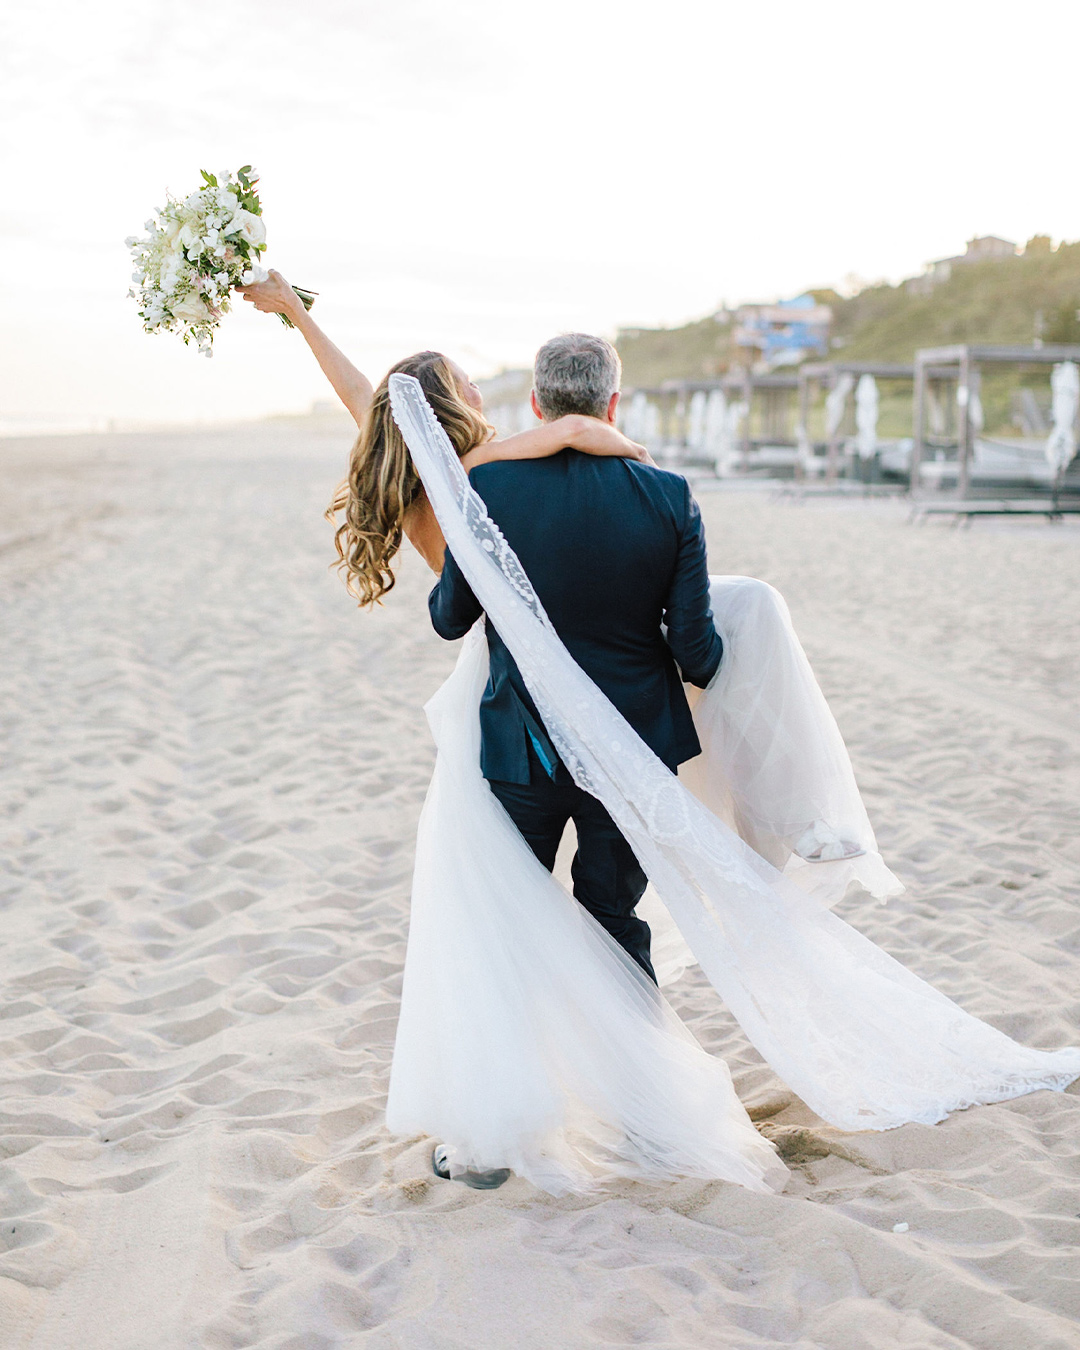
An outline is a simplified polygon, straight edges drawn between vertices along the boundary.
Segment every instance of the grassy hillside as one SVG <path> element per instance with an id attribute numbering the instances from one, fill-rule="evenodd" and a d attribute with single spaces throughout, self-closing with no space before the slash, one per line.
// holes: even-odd
<path id="1" fill-rule="evenodd" d="M 914 293 L 903 284 L 872 286 L 846 300 L 826 290 L 814 292 L 815 298 L 834 307 L 834 355 L 849 359 L 910 362 L 916 349 L 958 342 L 1029 343 L 1035 337 L 1037 312 L 1042 311 L 1044 341 L 1080 343 L 1080 243 L 1064 244 L 1051 253 L 1047 241 L 1033 241 L 1021 257 L 954 267 L 952 277 L 926 294 Z M 617 339 L 627 385 L 651 386 L 673 378 L 695 379 L 721 372 L 737 355 L 730 343 L 731 327 L 710 317 L 674 330 L 628 330 Z"/>
<path id="2" fill-rule="evenodd" d="M 727 368 L 731 357 L 730 325 L 711 316 L 680 328 L 670 329 L 633 329 L 620 332 L 616 343 L 623 365 L 624 384 L 629 387 L 654 387 L 669 379 L 698 379 L 718 374 Z"/>
<path id="3" fill-rule="evenodd" d="M 1043 339 L 1048 342 L 1080 342 L 1080 243 L 1061 245 L 1055 252 L 1028 251 L 1021 257 L 954 267 L 952 278 L 925 295 L 911 294 L 904 287 L 874 286 L 839 304 L 835 310 L 834 336 L 842 339 L 844 358 L 909 362 L 917 348 L 960 342 L 1030 343 L 1036 335 L 1036 315 L 1043 314 Z"/>

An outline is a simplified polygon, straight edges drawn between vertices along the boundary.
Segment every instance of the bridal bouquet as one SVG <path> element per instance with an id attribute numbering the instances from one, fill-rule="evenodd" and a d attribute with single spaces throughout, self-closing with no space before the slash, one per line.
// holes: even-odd
<path id="1" fill-rule="evenodd" d="M 138 300 L 145 332 L 179 331 L 186 345 L 194 340 L 202 354 L 211 357 L 214 334 L 221 319 L 231 308 L 231 289 L 265 280 L 268 274 L 257 261 L 265 248 L 266 233 L 257 189 L 258 175 L 249 164 L 235 172 L 225 171 L 215 175 L 201 170 L 203 185 L 182 200 L 167 195 L 166 205 L 145 223 L 146 237 L 130 237 L 125 241 L 136 263 L 129 296 Z M 296 289 L 307 310 L 314 304 L 314 293 Z M 286 326 L 293 327 L 287 316 L 280 315 Z"/>

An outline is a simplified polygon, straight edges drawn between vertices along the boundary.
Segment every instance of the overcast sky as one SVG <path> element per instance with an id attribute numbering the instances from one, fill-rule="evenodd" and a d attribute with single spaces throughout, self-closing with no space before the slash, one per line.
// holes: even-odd
<path id="1" fill-rule="evenodd" d="M 209 362 L 171 336 L 145 337 L 127 293 L 131 266 L 122 242 L 164 198 L 194 189 L 200 167 L 257 165 L 269 236 L 268 264 L 321 293 L 315 317 L 370 375 L 419 347 L 443 347 L 477 375 L 528 361 L 539 342 L 556 331 L 681 323 L 732 301 L 775 298 L 855 276 L 896 280 L 961 247 L 972 233 L 1080 238 L 1080 177 L 1075 169 L 1080 3 L 941 0 L 730 3 L 726 0 L 543 0 L 93 0 L 8 0 L 0 18 L 0 268 L 0 423 L 124 419 L 187 420 L 301 409 L 328 392 L 298 336 L 249 311 L 227 318 Z"/>

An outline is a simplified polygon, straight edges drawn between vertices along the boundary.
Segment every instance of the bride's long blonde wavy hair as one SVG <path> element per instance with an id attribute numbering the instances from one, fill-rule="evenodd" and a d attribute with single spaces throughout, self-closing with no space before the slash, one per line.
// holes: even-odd
<path id="1" fill-rule="evenodd" d="M 376 605 L 395 583 L 391 562 L 401 546 L 405 514 L 424 492 L 401 432 L 393 419 L 389 398 L 389 376 L 398 372 L 415 376 L 459 456 L 491 438 L 495 431 L 481 415 L 464 401 L 449 359 L 439 352 L 425 351 L 404 359 L 391 368 L 380 383 L 352 451 L 347 476 L 338 487 L 325 515 L 336 527 L 335 544 L 339 560 L 334 564 L 361 607 Z M 345 519 L 339 524 L 337 518 L 343 511 Z"/>

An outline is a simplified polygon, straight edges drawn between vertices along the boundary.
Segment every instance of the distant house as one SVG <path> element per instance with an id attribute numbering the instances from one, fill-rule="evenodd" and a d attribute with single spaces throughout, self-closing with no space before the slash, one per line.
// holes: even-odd
<path id="1" fill-rule="evenodd" d="M 737 347 L 756 349 L 760 360 L 771 369 L 779 366 L 798 364 L 806 355 L 826 353 L 832 314 L 830 307 L 817 304 L 809 294 L 775 304 L 742 305 L 736 312 L 732 340 Z"/>
<path id="2" fill-rule="evenodd" d="M 928 264 L 926 277 L 918 279 L 927 281 L 931 287 L 949 280 L 955 267 L 970 264 L 1015 257 L 1019 248 L 1015 242 L 992 236 L 972 238 L 966 243 L 965 254 L 933 261 Z"/>

